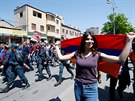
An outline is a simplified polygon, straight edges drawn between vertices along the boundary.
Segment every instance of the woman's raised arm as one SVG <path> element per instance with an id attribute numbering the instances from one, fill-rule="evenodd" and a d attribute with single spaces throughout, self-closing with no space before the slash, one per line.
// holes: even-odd
<path id="1" fill-rule="evenodd" d="M 131 32 L 127 34 L 127 38 L 125 46 L 123 49 L 123 50 L 119 56 L 115 56 L 104 54 L 106 53 L 101 53 L 100 56 L 101 56 L 101 60 L 108 62 L 124 62 L 128 56 L 131 48 L 132 48 L 132 42 L 135 37 L 135 33 L 133 32 Z"/>
<path id="2" fill-rule="evenodd" d="M 75 56 L 75 52 L 70 53 L 65 55 L 62 55 L 60 49 L 60 41 L 57 41 L 54 46 L 56 50 L 58 57 L 60 60 L 67 60 L 71 59 Z"/>

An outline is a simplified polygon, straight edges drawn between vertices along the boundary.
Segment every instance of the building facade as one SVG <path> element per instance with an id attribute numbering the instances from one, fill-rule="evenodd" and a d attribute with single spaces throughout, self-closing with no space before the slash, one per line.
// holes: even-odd
<path id="1" fill-rule="evenodd" d="M 6 21 L 4 20 L 0 20 L 0 43 L 8 43 L 6 44 L 14 42 L 19 43 L 20 43 L 24 40 L 25 40 L 27 35 L 26 32 L 27 31 L 23 31 L 19 29 L 14 28 L 14 26 Z"/>
<path id="2" fill-rule="evenodd" d="M 55 14 L 49 12 L 45 12 L 43 11 L 26 4 L 20 7 L 17 7 L 14 11 L 14 17 L 15 23 L 15 27 L 23 30 L 27 32 L 28 37 L 31 38 L 33 34 L 34 31 L 39 31 L 37 32 L 41 33 L 41 37 L 44 39 L 48 40 L 49 42 L 53 42 L 55 39 L 60 38 L 61 34 L 60 36 L 61 21 L 62 21 L 61 17 L 60 17 Z"/>
<path id="3" fill-rule="evenodd" d="M 5 20 L 3 19 L 1 19 L 0 22 L 0 27 L 5 27 L 10 28 L 14 28 L 14 26 Z"/>
<path id="4" fill-rule="evenodd" d="M 0 20 L 0 42 L 9 42 L 7 43 L 15 42 L 20 43 L 24 41 L 28 41 L 27 42 L 31 39 L 36 38 L 44 39 L 44 41 L 51 43 L 55 42 L 55 40 L 60 39 L 62 38 L 67 39 L 73 38 L 81 36 L 81 32 L 78 28 L 71 26 L 70 26 L 63 24 L 64 20 L 63 20 L 62 16 L 57 15 L 50 12 L 46 12 L 38 9 L 27 4 L 24 5 L 20 7 L 17 7 L 14 11 L 14 27 L 13 25 L 9 23 L 4 20 Z"/>
<path id="5" fill-rule="evenodd" d="M 64 39 L 69 39 L 79 37 L 81 36 L 81 31 L 77 28 L 70 26 L 62 24 L 61 25 L 61 37 Z"/>
<path id="6" fill-rule="evenodd" d="M 61 33 L 60 32 L 61 28 L 61 24 L 63 21 L 62 17 L 58 16 L 57 15 L 50 12 L 46 12 L 46 30 L 47 38 L 48 42 L 52 43 L 53 42 L 57 39 L 60 39 L 61 37 Z"/>

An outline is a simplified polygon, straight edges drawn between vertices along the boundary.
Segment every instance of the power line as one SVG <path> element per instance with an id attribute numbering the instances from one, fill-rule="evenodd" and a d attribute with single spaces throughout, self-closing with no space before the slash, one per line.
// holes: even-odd
<path id="1" fill-rule="evenodd" d="M 115 22 L 115 13 L 116 15 L 115 10 L 116 6 L 114 0 L 113 1 L 111 0 L 107 0 L 107 4 L 111 4 L 113 9 L 113 33 L 115 36 L 116 30 L 115 32 L 116 28 L 114 27 L 116 27 Z"/>
<path id="2" fill-rule="evenodd" d="M 113 3 L 115 8 L 117 9 L 119 13 L 121 12 L 118 6 L 117 6 L 115 1 L 113 0 L 112 1 Z"/>

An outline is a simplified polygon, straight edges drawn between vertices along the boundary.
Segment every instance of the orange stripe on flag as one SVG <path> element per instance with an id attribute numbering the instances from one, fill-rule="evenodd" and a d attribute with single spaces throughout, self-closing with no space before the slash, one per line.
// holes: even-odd
<path id="1" fill-rule="evenodd" d="M 118 78 L 119 68 L 120 70 L 120 64 L 113 63 L 103 62 L 100 61 L 98 68 L 99 71 L 102 71 L 114 77 Z"/>

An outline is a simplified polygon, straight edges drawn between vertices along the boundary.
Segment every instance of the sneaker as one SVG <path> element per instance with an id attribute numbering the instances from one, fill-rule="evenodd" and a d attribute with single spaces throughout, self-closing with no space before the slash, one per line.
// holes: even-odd
<path id="1" fill-rule="evenodd" d="M 33 68 L 31 69 L 30 70 L 30 71 L 34 71 L 34 68 Z"/>
<path id="2" fill-rule="evenodd" d="M 30 84 L 28 83 L 21 89 L 23 90 L 28 88 L 29 86 L 30 88 Z"/>
<path id="3" fill-rule="evenodd" d="M 0 90 L 0 93 L 7 93 L 10 89 L 9 85 L 8 87 L 7 85 L 6 87 Z"/>
<path id="4" fill-rule="evenodd" d="M 52 76 L 48 76 L 50 77 L 46 80 L 48 81 L 52 79 Z"/>
<path id="5" fill-rule="evenodd" d="M 35 82 L 41 81 L 42 79 L 42 77 L 37 77 L 39 78 L 35 79 Z"/>
<path id="6" fill-rule="evenodd" d="M 3 78 L 2 83 L 4 83 L 8 81 L 7 78 Z"/>
<path id="7" fill-rule="evenodd" d="M 26 68 L 26 72 L 29 72 L 31 70 L 28 68 Z"/>
<path id="8" fill-rule="evenodd" d="M 61 84 L 62 81 L 58 81 L 58 82 L 54 84 L 55 87 Z"/>
<path id="9" fill-rule="evenodd" d="M 74 75 L 73 74 L 70 78 L 72 81 L 74 79 Z"/>

